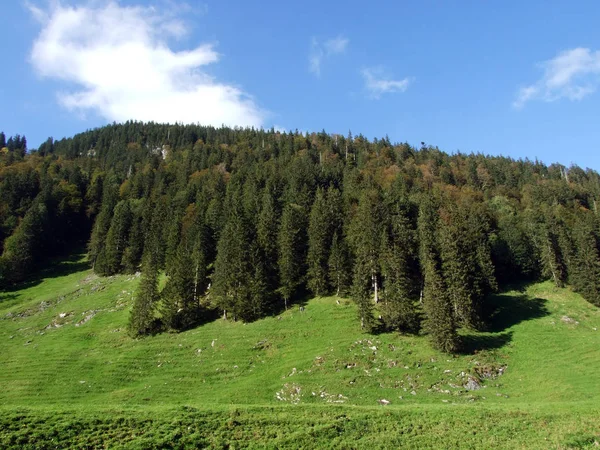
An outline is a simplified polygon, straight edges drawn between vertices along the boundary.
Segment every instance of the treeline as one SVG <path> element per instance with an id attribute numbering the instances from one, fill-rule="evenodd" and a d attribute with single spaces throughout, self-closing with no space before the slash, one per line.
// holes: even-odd
<path id="1" fill-rule="evenodd" d="M 449 155 L 431 147 L 414 148 L 405 143 L 393 144 L 387 138 L 370 141 L 361 136 L 205 127 L 131 122 L 88 131 L 69 139 L 49 140 L 20 160 L 3 161 L 0 171 L 0 210 L 2 225 L 1 279 L 8 284 L 27 278 L 38 262 L 82 236 L 88 236 L 90 263 L 99 275 L 143 272 L 131 314 L 131 334 L 141 335 L 167 329 L 180 330 L 200 324 L 208 308 L 218 308 L 228 319 L 250 321 L 280 311 L 302 296 L 336 294 L 351 297 L 357 303 L 361 325 L 367 330 L 378 327 L 412 333 L 427 332 L 436 348 L 451 352 L 460 350 L 459 328 L 486 329 L 486 296 L 509 282 L 551 277 L 558 286 L 569 284 L 593 304 L 600 305 L 600 233 L 596 202 L 600 195 L 600 177 L 596 171 L 478 154 Z M 167 275 L 165 287 L 159 290 L 159 273 Z"/>

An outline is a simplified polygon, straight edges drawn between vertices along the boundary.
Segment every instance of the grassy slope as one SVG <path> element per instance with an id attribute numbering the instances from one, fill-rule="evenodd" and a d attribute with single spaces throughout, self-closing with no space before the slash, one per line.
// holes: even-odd
<path id="1" fill-rule="evenodd" d="M 306 447 L 310 441 L 341 446 L 365 445 L 376 446 L 399 445 L 438 446 L 442 437 L 449 447 L 459 442 L 479 448 L 494 445 L 529 448 L 593 446 L 600 437 L 600 311 L 569 291 L 543 283 L 497 296 L 493 301 L 498 307 L 494 329 L 487 333 L 472 333 L 467 336 L 470 353 L 453 358 L 430 349 L 425 338 L 393 334 L 365 335 L 359 328 L 353 303 L 323 297 L 309 301 L 303 314 L 295 308 L 275 317 L 248 324 L 225 322 L 219 319 L 182 334 L 164 334 L 142 340 L 131 340 L 125 332 L 131 298 L 139 279 L 128 275 L 99 279 L 83 268 L 80 260 L 60 264 L 59 271 L 20 290 L 0 294 L 0 380 L 1 430 L 16 426 L 13 432 L 0 433 L 0 444 L 21 446 L 32 436 L 20 424 L 37 422 L 41 440 L 52 437 L 94 446 L 101 442 L 121 442 L 144 446 L 143 439 L 159 442 L 185 441 L 186 433 L 174 438 L 172 421 L 203 424 L 200 430 L 188 424 L 188 444 L 220 446 L 249 439 L 273 445 Z M 507 366 L 502 376 L 483 380 L 484 388 L 472 392 L 462 388 L 468 377 Z M 68 438 L 78 426 L 97 434 L 79 432 Z M 377 402 L 384 398 L 391 403 L 383 408 Z"/>

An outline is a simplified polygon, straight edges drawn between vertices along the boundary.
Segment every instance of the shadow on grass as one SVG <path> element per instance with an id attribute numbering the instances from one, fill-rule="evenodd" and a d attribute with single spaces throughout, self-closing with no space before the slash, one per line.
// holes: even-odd
<path id="1" fill-rule="evenodd" d="M 78 248 L 76 252 L 72 253 L 67 256 L 57 257 L 43 263 L 45 267 L 29 275 L 28 280 L 6 287 L 0 291 L 0 302 L 12 299 L 16 297 L 12 292 L 36 286 L 40 284 L 45 279 L 65 276 L 91 268 L 89 262 L 85 260 L 85 250 Z"/>
<path id="2" fill-rule="evenodd" d="M 549 312 L 546 306 L 547 301 L 539 298 L 532 298 L 523 293 L 514 295 L 500 294 L 489 296 L 486 300 L 485 316 L 487 320 L 484 332 L 476 334 L 469 334 L 461 336 L 463 354 L 472 354 L 481 351 L 501 348 L 512 340 L 512 331 L 506 331 L 515 325 L 523 322 L 547 316 Z M 525 292 L 523 287 L 519 292 Z"/>
<path id="3" fill-rule="evenodd" d="M 461 354 L 473 354 L 485 350 L 490 350 L 502 348 L 512 340 L 512 332 L 502 332 L 504 333 L 490 334 L 467 335 L 461 336 Z"/>
<path id="4" fill-rule="evenodd" d="M 539 298 L 532 298 L 524 294 L 516 295 L 499 294 L 488 297 L 486 303 L 487 331 L 492 332 L 501 332 L 509 328 L 522 322 L 547 316 L 549 312 L 546 306 L 547 301 Z"/>

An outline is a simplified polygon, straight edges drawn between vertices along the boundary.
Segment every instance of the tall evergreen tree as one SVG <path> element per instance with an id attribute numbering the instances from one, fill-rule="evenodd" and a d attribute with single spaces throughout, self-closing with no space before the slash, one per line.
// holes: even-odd
<path id="1" fill-rule="evenodd" d="M 243 302 L 248 298 L 252 268 L 250 264 L 249 251 L 250 242 L 248 234 L 248 228 L 239 196 L 232 200 L 228 219 L 217 247 L 217 258 L 215 264 L 215 269 L 212 279 L 211 296 L 213 296 L 216 304 L 223 312 L 224 319 L 229 312 L 235 321 L 243 311 Z"/>
<path id="2" fill-rule="evenodd" d="M 410 205 L 407 199 L 403 197 L 396 197 L 396 193 L 389 208 L 389 222 L 383 234 L 381 267 L 384 280 L 384 295 L 382 307 L 382 318 L 388 328 L 413 332 L 418 330 L 419 324 L 419 313 L 416 306 L 420 287 L 418 283 L 418 277 L 417 240 L 416 231 L 410 217 Z"/>
<path id="3" fill-rule="evenodd" d="M 382 219 L 383 207 L 380 193 L 376 190 L 367 190 L 361 195 L 356 212 L 350 223 L 349 234 L 349 239 L 352 244 L 355 257 L 354 284 L 360 287 L 357 292 L 362 292 L 364 281 L 364 277 L 368 276 L 371 280 L 371 288 L 374 295 L 375 304 L 379 302 L 380 268 L 380 254 L 381 238 L 383 230 L 383 224 Z"/>
<path id="4" fill-rule="evenodd" d="M 109 230 L 106 237 L 104 252 L 104 257 L 101 266 L 99 263 L 96 267 L 97 272 L 104 275 L 112 275 L 120 272 L 122 268 L 121 263 L 127 244 L 132 220 L 132 215 L 129 201 L 125 200 L 120 202 L 116 205 Z"/>
<path id="5" fill-rule="evenodd" d="M 301 206 L 294 204 L 289 204 L 284 207 L 278 237 L 278 249 L 279 251 L 278 262 L 280 277 L 279 290 L 284 300 L 284 305 L 286 309 L 291 298 L 298 290 L 304 281 L 306 253 L 306 214 Z"/>
<path id="6" fill-rule="evenodd" d="M 136 292 L 132 309 L 130 315 L 128 326 L 130 334 L 135 337 L 149 334 L 156 330 L 155 319 L 155 313 L 156 305 L 160 297 L 158 286 L 158 266 L 155 260 L 156 256 L 153 252 L 149 251 L 144 255 L 144 261 L 142 265 L 142 274 L 139 286 Z"/>
<path id="7" fill-rule="evenodd" d="M 419 217 L 420 261 L 423 278 L 423 287 L 422 298 L 425 315 L 425 327 L 429 334 L 432 344 L 436 348 L 446 352 L 456 352 L 459 348 L 459 337 L 457 333 L 451 302 L 447 292 L 447 287 L 444 281 L 441 268 L 441 260 L 436 239 L 437 231 L 438 213 L 431 198 L 425 198 L 421 201 Z"/>
<path id="8" fill-rule="evenodd" d="M 190 250 L 185 241 L 180 243 L 174 256 L 171 260 L 171 265 L 168 269 L 169 277 L 165 286 L 161 293 L 162 303 L 161 311 L 165 325 L 171 329 L 180 330 L 188 328 L 197 320 L 198 309 L 198 305 L 194 300 L 195 282 L 195 270 L 191 256 Z"/>
<path id="9" fill-rule="evenodd" d="M 350 252 L 346 243 L 342 235 L 341 237 L 336 230 L 333 236 L 331 250 L 328 261 L 328 277 L 330 285 L 334 288 L 337 296 L 344 295 L 347 293 L 351 285 L 352 279 L 352 267 L 350 257 Z"/>
<path id="10" fill-rule="evenodd" d="M 329 256 L 331 233 L 331 218 L 324 191 L 319 187 L 316 194 L 315 200 L 311 209 L 308 230 L 308 249 L 307 264 L 308 266 L 307 279 L 308 288 L 317 296 L 325 294 L 328 290 L 327 267 Z"/>
<path id="11" fill-rule="evenodd" d="M 105 249 L 106 237 L 109 231 L 114 209 L 118 201 L 118 185 L 115 177 L 111 176 L 105 181 L 103 190 L 102 205 L 94 224 L 89 245 L 89 257 L 92 263 L 92 267 L 95 269 L 97 264 L 101 268 L 100 273 L 102 273 L 105 266 Z"/>

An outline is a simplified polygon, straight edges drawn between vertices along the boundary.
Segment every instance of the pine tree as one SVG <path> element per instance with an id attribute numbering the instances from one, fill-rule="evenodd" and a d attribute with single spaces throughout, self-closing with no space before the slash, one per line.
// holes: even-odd
<path id="1" fill-rule="evenodd" d="M 127 245 L 123 253 L 121 264 L 125 273 L 134 273 L 138 271 L 140 265 L 143 252 L 145 235 L 143 227 L 143 220 L 142 213 L 146 201 L 144 200 L 132 202 L 132 220 Z"/>
<path id="2" fill-rule="evenodd" d="M 449 298 L 442 274 L 436 235 L 437 231 L 438 214 L 431 198 L 426 197 L 421 200 L 418 226 L 420 243 L 420 264 L 423 276 L 423 287 L 422 298 L 426 321 L 425 327 L 429 334 L 433 347 L 449 353 L 456 352 L 459 348 L 459 337 L 457 333 L 451 302 Z"/>
<path id="3" fill-rule="evenodd" d="M 113 175 L 106 180 L 104 184 L 101 209 L 95 221 L 89 245 L 89 257 L 92 263 L 93 269 L 98 273 L 106 273 L 105 256 L 105 249 L 106 237 L 110 228 L 113 212 L 118 200 L 118 185 Z"/>
<path id="4" fill-rule="evenodd" d="M 374 189 L 363 192 L 360 198 L 357 210 L 350 224 L 349 233 L 349 239 L 352 244 L 355 257 L 354 284 L 358 284 L 362 287 L 356 292 L 362 292 L 363 278 L 368 275 L 371 280 L 372 291 L 374 295 L 375 304 L 379 302 L 380 254 L 381 237 L 383 229 L 382 220 L 382 206 L 380 193 Z"/>
<path id="5" fill-rule="evenodd" d="M 112 275 L 120 272 L 123 255 L 127 245 L 132 219 L 131 209 L 128 201 L 125 200 L 120 202 L 116 205 L 109 230 L 106 237 L 104 252 L 104 258 L 102 266 L 97 266 L 97 271 L 103 275 Z"/>
<path id="6" fill-rule="evenodd" d="M 419 314 L 417 310 L 417 302 L 419 290 L 418 281 L 417 241 L 416 232 L 409 216 L 410 206 L 406 198 L 395 198 L 390 206 L 389 223 L 383 234 L 382 245 L 382 274 L 384 278 L 384 299 L 382 307 L 382 318 L 388 328 L 412 332 L 418 331 L 419 323 Z"/>
<path id="7" fill-rule="evenodd" d="M 29 275 L 36 265 L 36 261 L 40 253 L 40 241 L 43 237 L 48 220 L 48 209 L 41 195 L 39 195 L 28 210 L 23 219 L 11 236 L 6 239 L 2 256 L 4 271 L 4 279 L 11 283 L 23 281 Z"/>
<path id="8" fill-rule="evenodd" d="M 158 289 L 158 267 L 153 253 L 150 251 L 144 255 L 144 261 L 142 265 L 142 274 L 139 286 L 136 292 L 133 307 L 131 311 L 128 326 L 129 331 L 132 336 L 137 337 L 149 334 L 155 331 L 156 329 L 154 312 L 158 301 L 160 297 Z"/>
<path id="9" fill-rule="evenodd" d="M 283 211 L 278 237 L 278 262 L 280 277 L 279 290 L 284 300 L 284 305 L 286 309 L 291 298 L 298 290 L 304 280 L 306 252 L 306 214 L 301 206 L 293 204 L 287 204 Z"/>
<path id="10" fill-rule="evenodd" d="M 322 295 L 328 291 L 327 272 L 327 264 L 329 257 L 331 219 L 323 190 L 319 188 L 317 191 L 315 200 L 311 209 L 308 231 L 307 281 L 308 287 L 316 296 Z"/>
<path id="11" fill-rule="evenodd" d="M 328 262 L 328 276 L 330 285 L 334 288 L 337 296 L 346 294 L 351 284 L 352 276 L 352 267 L 350 259 L 350 252 L 346 243 L 342 236 L 339 236 L 337 231 L 335 231 L 333 236 L 331 250 Z"/>
<path id="12" fill-rule="evenodd" d="M 249 252 L 250 240 L 248 234 L 248 229 L 240 199 L 234 193 L 228 219 L 217 247 L 217 256 L 212 281 L 211 296 L 214 296 L 215 303 L 223 312 L 224 319 L 229 312 L 234 320 L 240 317 L 245 303 L 248 299 L 252 269 L 250 263 Z"/>
<path id="13" fill-rule="evenodd" d="M 163 291 L 161 292 L 162 304 L 161 313 L 162 311 L 163 321 L 167 327 L 176 330 L 182 330 L 188 328 L 197 320 L 198 306 L 194 299 L 194 284 L 195 270 L 192 260 L 190 256 L 190 252 L 185 242 L 181 242 L 178 247 L 174 256 L 171 260 L 171 265 L 168 269 L 169 277 Z"/>
<path id="14" fill-rule="evenodd" d="M 259 246 L 265 266 L 264 267 L 267 286 L 268 291 L 273 292 L 277 289 L 279 279 L 279 275 L 277 266 L 278 258 L 278 238 L 279 222 L 273 190 L 268 184 L 263 193 L 261 209 L 258 219 L 257 230 L 257 242 Z"/>
<path id="15" fill-rule="evenodd" d="M 574 255 L 573 274 L 574 287 L 587 300 L 597 306 L 600 306 L 600 242 L 598 228 L 597 218 L 590 213 L 582 213 L 576 222 L 573 231 L 576 248 L 576 254 Z"/>

